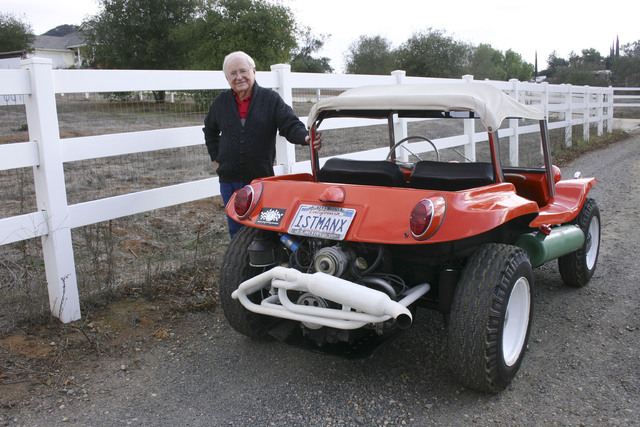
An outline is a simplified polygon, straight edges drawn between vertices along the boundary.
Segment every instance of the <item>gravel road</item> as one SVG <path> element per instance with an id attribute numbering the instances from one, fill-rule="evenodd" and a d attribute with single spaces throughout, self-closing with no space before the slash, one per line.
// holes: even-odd
<path id="1" fill-rule="evenodd" d="M 577 290 L 562 285 L 555 261 L 535 270 L 535 310 L 531 340 L 522 367 L 512 384 L 499 395 L 485 395 L 461 388 L 447 371 L 446 338 L 441 316 L 428 311 L 419 311 L 413 327 L 365 360 L 348 360 L 291 347 L 277 342 L 255 342 L 236 333 L 227 324 L 219 311 L 188 313 L 174 318 L 164 339 L 148 340 L 138 349 L 134 343 L 117 355 L 104 355 L 79 364 L 55 392 L 43 392 L 41 387 L 32 388 L 28 399 L 21 404 L 1 408 L 0 424 L 13 425 L 141 425 L 276 425 L 324 425 L 532 425 L 640 425 L 640 273 L 637 250 L 640 245 L 640 235 L 636 230 L 640 201 L 640 135 L 636 132 L 632 137 L 600 151 L 588 153 L 562 170 L 566 178 L 579 169 L 585 176 L 597 176 L 599 183 L 590 194 L 598 202 L 602 217 L 602 244 L 597 271 L 588 286 Z"/>

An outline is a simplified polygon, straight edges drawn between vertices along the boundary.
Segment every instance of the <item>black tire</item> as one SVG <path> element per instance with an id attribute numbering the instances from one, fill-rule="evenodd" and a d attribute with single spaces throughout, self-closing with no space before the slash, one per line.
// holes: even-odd
<path id="1" fill-rule="evenodd" d="M 585 242 L 582 248 L 565 256 L 558 258 L 558 265 L 560 274 L 563 281 L 566 285 L 573 287 L 583 287 L 589 282 L 596 268 L 600 245 L 601 228 L 600 224 L 600 212 L 595 200 L 588 198 L 577 217 L 571 223 L 576 224 L 582 229 L 585 234 Z"/>
<path id="2" fill-rule="evenodd" d="M 461 384 L 473 390 L 495 393 L 504 389 L 515 376 L 522 362 L 529 337 L 533 307 L 533 276 L 530 262 L 525 252 L 518 247 L 501 244 L 487 244 L 482 246 L 469 259 L 462 273 L 454 295 L 448 326 L 448 346 L 450 366 Z"/>
<path id="3" fill-rule="evenodd" d="M 273 318 L 251 312 L 243 307 L 239 301 L 231 297 L 232 292 L 236 290 L 242 282 L 263 272 L 265 268 L 256 268 L 249 265 L 249 255 L 248 248 L 251 243 L 263 230 L 245 226 L 240 229 L 230 243 L 225 254 L 220 276 L 219 289 L 219 298 L 222 309 L 229 324 L 237 331 L 249 337 L 259 339 L 270 339 L 268 332 L 268 326 L 274 322 Z M 262 291 L 249 295 L 249 299 L 255 303 L 259 303 L 265 296 Z"/>

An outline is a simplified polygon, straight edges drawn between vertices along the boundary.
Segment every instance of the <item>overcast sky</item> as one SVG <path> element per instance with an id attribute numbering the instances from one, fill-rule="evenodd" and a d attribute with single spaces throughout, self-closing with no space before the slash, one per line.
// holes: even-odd
<path id="1" fill-rule="evenodd" d="M 567 58 L 572 51 L 578 53 L 583 49 L 595 48 L 605 57 L 618 35 L 621 45 L 640 40 L 640 2 L 636 0 L 611 0 L 605 1 L 583 0 L 534 0 L 530 1 L 508 0 L 460 0 L 452 1 L 402 0 L 278 0 L 292 10 L 298 23 L 310 27 L 313 33 L 330 35 L 320 56 L 328 56 L 336 73 L 344 69 L 344 56 L 349 46 L 362 35 L 383 35 L 397 48 L 414 33 L 430 28 L 442 30 L 455 39 L 475 44 L 486 43 L 503 52 L 510 49 L 522 55 L 524 60 L 533 64 L 537 49 L 539 69 L 545 69 L 548 55 L 554 51 L 562 58 Z M 98 0 L 0 0 L 0 13 L 11 13 L 30 24 L 35 34 L 41 34 L 59 25 L 66 24 L 78 25 L 87 17 L 99 12 Z"/>

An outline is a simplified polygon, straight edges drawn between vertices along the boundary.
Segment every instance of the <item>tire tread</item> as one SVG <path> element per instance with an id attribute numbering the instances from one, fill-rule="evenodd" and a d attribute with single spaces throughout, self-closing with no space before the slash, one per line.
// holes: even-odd
<path id="1" fill-rule="evenodd" d="M 261 230 L 249 227 L 243 227 L 234 237 L 226 251 L 220 275 L 219 290 L 219 300 L 228 323 L 238 332 L 255 339 L 269 339 L 270 337 L 267 333 L 268 325 L 272 323 L 272 318 L 251 312 L 242 306 L 238 300 L 233 299 L 231 295 L 242 282 L 264 271 L 249 265 L 248 247 Z"/>
<path id="2" fill-rule="evenodd" d="M 494 393 L 503 390 L 513 378 L 503 378 L 498 366 L 501 312 L 508 302 L 509 280 L 523 262 L 530 265 L 526 253 L 518 247 L 503 244 L 486 244 L 479 248 L 477 252 L 469 259 L 458 284 L 452 306 L 449 325 L 449 359 L 454 374 L 463 385 L 475 390 Z"/>
<path id="3" fill-rule="evenodd" d="M 558 258 L 558 267 L 560 275 L 563 281 L 567 286 L 579 288 L 585 286 L 591 278 L 597 266 L 597 258 L 593 267 L 590 271 L 586 265 L 586 249 L 583 245 L 581 249 L 564 256 Z M 576 224 L 586 233 L 589 227 L 591 219 L 596 214 L 600 222 L 600 217 L 599 209 L 595 200 L 591 198 L 587 198 L 578 216 L 571 223 Z M 598 250 L 600 243 L 598 242 Z"/>

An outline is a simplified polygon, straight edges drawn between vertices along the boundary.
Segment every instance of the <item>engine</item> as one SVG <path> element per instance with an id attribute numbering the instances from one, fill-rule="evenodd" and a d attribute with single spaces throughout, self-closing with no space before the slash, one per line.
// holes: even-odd
<path id="1" fill-rule="evenodd" d="M 310 274 L 319 272 L 344 279 L 349 281 L 387 294 L 391 300 L 397 301 L 403 297 L 408 289 L 402 278 L 394 274 L 390 254 L 386 252 L 384 245 L 376 244 L 342 242 L 294 236 L 283 234 L 278 243 L 267 237 L 263 240 L 254 240 L 249 249 L 251 266 L 270 268 L 277 265 L 295 269 L 301 272 Z M 321 346 L 338 342 L 352 342 L 362 338 L 363 330 L 344 330 L 321 326 L 312 322 L 301 321 L 299 324 L 304 336 Z M 341 308 L 336 304 L 309 292 L 289 291 L 289 299 L 299 305 L 324 308 Z M 381 336 L 396 330 L 399 326 L 391 319 L 390 321 L 368 325 L 362 328 Z"/>

